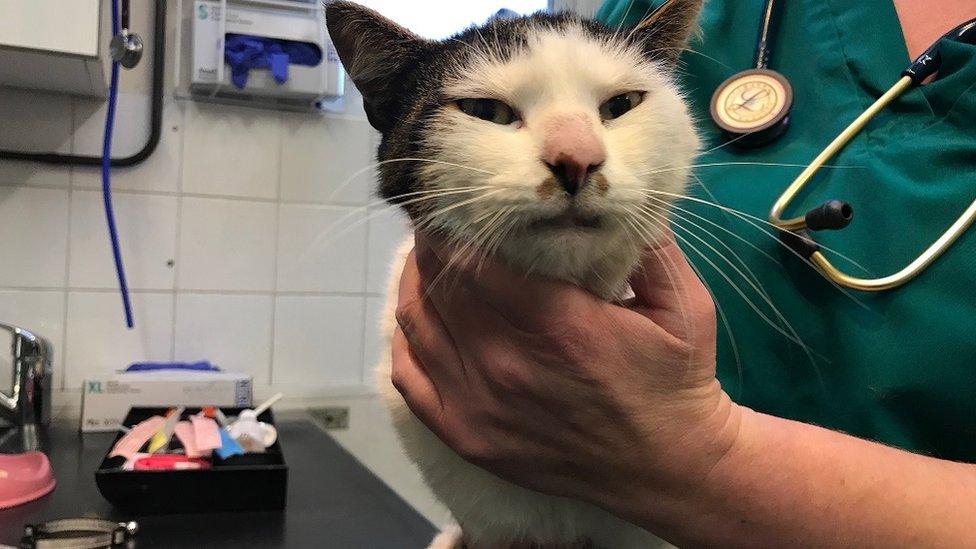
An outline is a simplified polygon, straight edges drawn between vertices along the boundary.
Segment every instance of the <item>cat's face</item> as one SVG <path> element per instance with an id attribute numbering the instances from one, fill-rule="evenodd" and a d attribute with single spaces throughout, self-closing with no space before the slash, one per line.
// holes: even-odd
<path id="1" fill-rule="evenodd" d="M 500 246 L 544 262 L 555 253 L 565 258 L 575 254 L 579 269 L 600 246 L 627 244 L 638 248 L 661 233 L 662 206 L 682 190 L 698 144 L 690 118 L 670 74 L 700 9 L 701 0 L 674 0 L 635 29 L 618 31 L 568 15 L 537 15 L 511 20 L 495 20 L 441 42 L 427 41 L 355 4 L 340 1 L 328 5 L 329 30 L 340 56 L 363 95 L 369 120 L 384 136 L 379 152 L 382 196 L 404 206 L 415 222 L 485 248 Z"/>

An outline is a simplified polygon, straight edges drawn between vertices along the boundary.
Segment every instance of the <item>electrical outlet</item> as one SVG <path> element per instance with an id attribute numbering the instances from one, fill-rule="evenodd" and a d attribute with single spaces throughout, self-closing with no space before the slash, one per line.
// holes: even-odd
<path id="1" fill-rule="evenodd" d="M 320 408 L 312 408 L 308 409 L 309 414 L 319 423 L 321 427 L 327 430 L 347 430 L 349 427 L 349 417 L 350 413 L 348 407 L 324 407 Z"/>

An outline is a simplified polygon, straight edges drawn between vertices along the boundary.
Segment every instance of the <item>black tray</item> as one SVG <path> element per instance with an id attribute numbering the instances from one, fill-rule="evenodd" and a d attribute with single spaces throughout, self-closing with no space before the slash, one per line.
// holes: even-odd
<path id="1" fill-rule="evenodd" d="M 121 469 L 126 459 L 122 457 L 109 458 L 108 454 L 115 442 L 106 450 L 106 455 L 95 474 L 95 480 L 100 493 L 116 507 L 131 513 L 141 514 L 190 513 L 255 510 L 280 510 L 285 508 L 288 472 L 279 440 L 264 453 L 251 453 L 222 460 L 214 456 L 211 469 L 170 471 L 126 471 Z M 124 425 L 132 426 L 154 415 L 164 416 L 169 408 L 135 407 L 127 414 Z M 258 417 L 259 421 L 275 425 L 272 413 L 269 409 Z M 238 415 L 242 408 L 222 407 L 222 411 L 229 417 Z M 201 408 L 186 408 L 182 420 L 198 412 Z M 178 446 L 178 440 L 174 437 L 174 445 Z M 119 432 L 116 441 L 124 434 Z"/>

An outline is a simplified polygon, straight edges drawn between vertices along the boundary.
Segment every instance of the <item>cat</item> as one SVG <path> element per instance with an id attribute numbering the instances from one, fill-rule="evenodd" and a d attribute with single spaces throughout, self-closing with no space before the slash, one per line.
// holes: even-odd
<path id="1" fill-rule="evenodd" d="M 618 299 L 646 250 L 664 235 L 668 198 L 684 192 L 689 169 L 699 150 L 699 139 L 674 77 L 679 54 L 686 46 L 702 7 L 702 0 L 671 0 L 631 29 L 612 29 L 574 14 L 539 13 L 517 18 L 496 18 L 444 40 L 426 40 L 365 7 L 346 1 L 327 2 L 327 25 L 338 56 L 361 94 L 369 123 L 383 135 L 378 151 L 380 196 L 402 206 L 418 230 L 436 231 L 456 242 L 492 254 L 519 270 L 570 281 L 607 300 Z M 649 533 L 587 503 L 542 494 L 515 486 L 459 458 L 414 416 L 390 382 L 389 350 L 377 369 L 381 392 L 407 455 L 416 463 L 434 494 L 449 508 L 460 527 L 447 530 L 430 547 L 498 548 L 519 544 L 566 547 L 643 548 L 660 543 Z M 388 346 L 394 327 L 398 276 L 413 239 L 403 244 L 394 265 L 383 329 Z"/>

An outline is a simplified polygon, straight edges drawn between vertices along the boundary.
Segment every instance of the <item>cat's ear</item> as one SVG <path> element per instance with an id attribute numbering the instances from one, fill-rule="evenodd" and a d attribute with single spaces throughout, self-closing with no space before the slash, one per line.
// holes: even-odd
<path id="1" fill-rule="evenodd" d="M 681 52 L 687 47 L 692 35 L 698 27 L 698 19 L 701 13 L 704 0 L 668 0 L 646 17 L 632 30 L 631 39 L 641 44 L 647 54 L 653 58 L 662 60 L 671 65 L 676 64 Z"/>
<path id="2" fill-rule="evenodd" d="M 331 39 L 346 70 L 363 96 L 365 110 L 371 124 L 382 133 L 392 126 L 394 107 L 400 94 L 399 83 L 405 69 L 414 63 L 427 41 L 368 8 L 352 2 L 337 1 L 326 3 L 326 22 Z"/>

